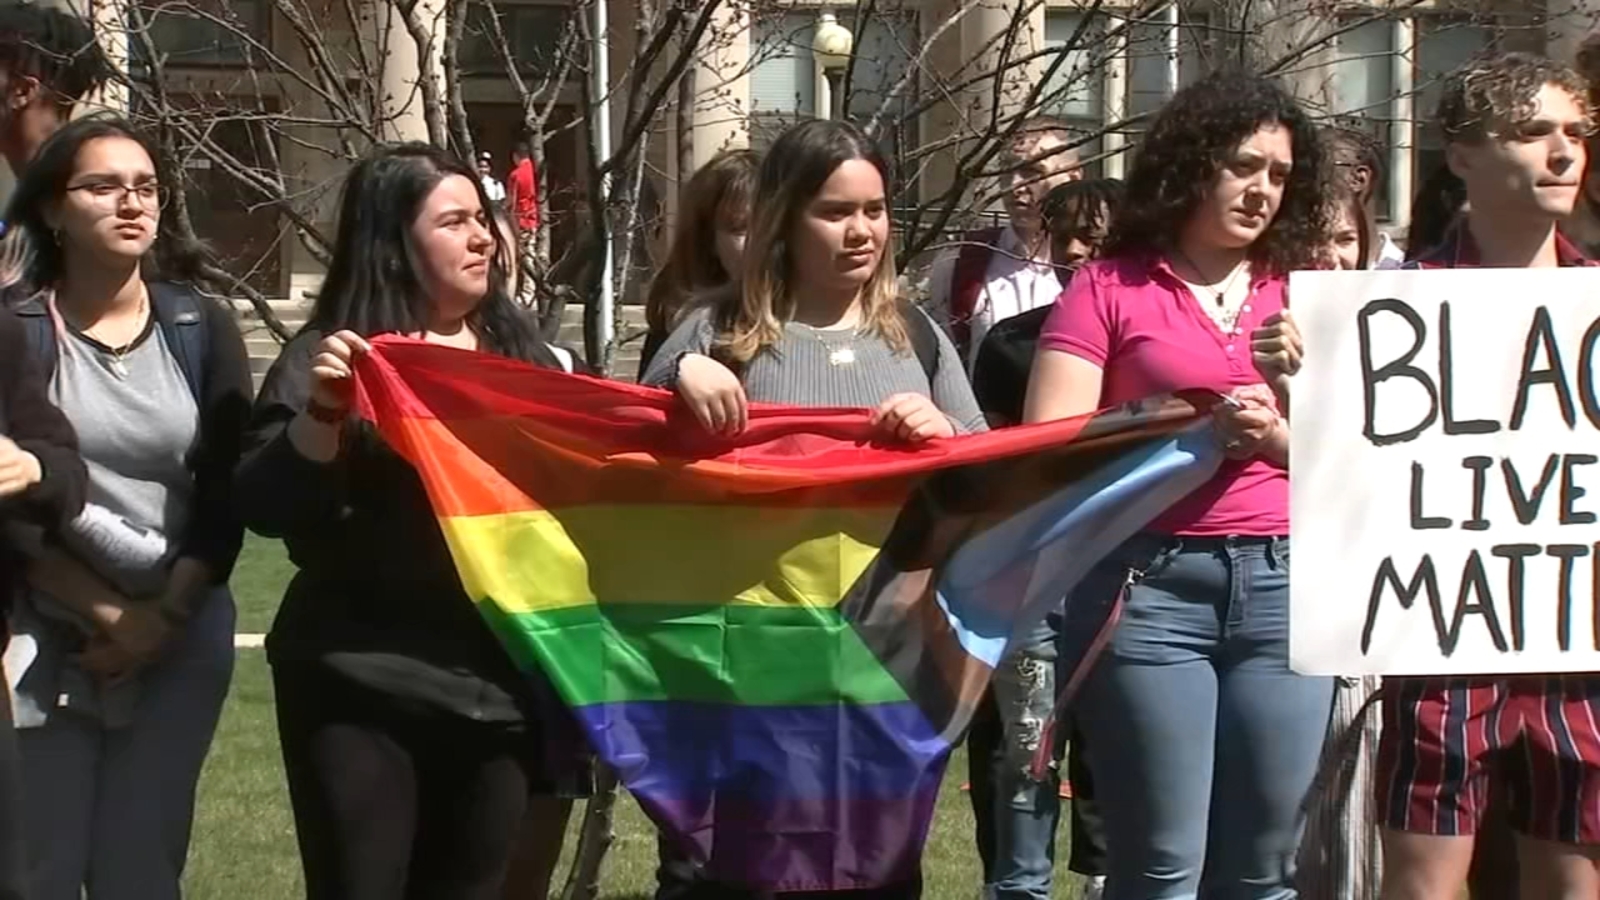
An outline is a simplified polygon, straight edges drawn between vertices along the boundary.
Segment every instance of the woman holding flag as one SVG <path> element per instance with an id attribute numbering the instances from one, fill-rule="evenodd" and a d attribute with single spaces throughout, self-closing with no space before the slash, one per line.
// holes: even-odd
<path id="1" fill-rule="evenodd" d="M 506 290 L 507 274 L 489 204 L 474 170 L 442 150 L 416 143 L 379 147 L 352 171 L 344 187 L 334 255 L 307 328 L 286 347 L 264 383 L 236 480 L 241 513 L 252 530 L 285 540 L 297 570 L 268 639 L 283 754 L 309 898 L 498 900 L 513 857 L 536 856 L 526 842 L 543 845 L 547 875 L 557 856 L 569 805 L 554 795 L 579 789 L 584 775 L 581 743 L 560 705 L 513 665 L 463 590 L 420 478 L 369 426 L 351 417 L 352 359 L 367 350 L 367 337 L 391 332 L 462 349 L 501 354 L 551 368 L 562 367 Z M 545 823 L 542 841 L 523 832 L 528 819 Z"/>
<path id="2" fill-rule="evenodd" d="M 1046 421 L 1177 389 L 1210 388 L 1228 397 L 1216 406 L 1215 427 L 1228 457 L 1218 475 L 1097 566 L 1069 603 L 1064 640 L 1081 640 L 1095 623 L 1075 622 L 1073 611 L 1121 603 L 1120 623 L 1084 686 L 1076 711 L 1097 780 L 1114 788 L 1101 793 L 1109 856 L 1107 900 L 1161 900 L 1206 894 L 1253 900 L 1291 899 L 1300 806 L 1315 772 L 1331 708 L 1332 679 L 1298 676 L 1288 668 L 1288 374 L 1298 367 L 1299 339 L 1284 309 L 1287 273 L 1314 266 L 1325 242 L 1325 160 L 1313 126 L 1294 100 L 1274 82 L 1253 76 L 1222 72 L 1184 89 L 1165 107 L 1140 145 L 1103 258 L 1084 267 L 1059 300 L 1041 335 L 1026 408 L 1027 421 Z"/>
<path id="3" fill-rule="evenodd" d="M 845 121 L 812 120 L 787 129 L 775 142 L 760 168 L 742 278 L 708 305 L 692 311 L 668 338 L 647 371 L 642 383 L 674 388 L 708 431 L 736 435 L 747 421 L 747 400 L 803 406 L 852 406 L 878 409 L 878 422 L 887 435 L 915 442 L 986 428 L 954 347 L 926 315 L 903 303 L 898 295 L 890 236 L 888 163 L 865 135 Z"/>
<path id="4" fill-rule="evenodd" d="M 689 312 L 656 354 L 642 383 L 673 388 L 701 425 L 711 432 L 732 436 L 747 425 L 749 400 L 790 405 L 872 408 L 879 431 L 889 440 L 919 442 L 987 428 L 954 346 L 925 314 L 902 303 L 898 295 L 890 236 L 888 163 L 861 131 L 846 122 L 813 120 L 789 128 L 774 142 L 759 171 L 741 279 Z M 658 898 L 738 897 L 737 888 L 700 880 L 687 885 L 666 883 L 677 874 L 664 868 Z M 913 899 L 922 893 L 918 860 L 906 860 L 906 879 L 885 888 L 843 894 Z"/>

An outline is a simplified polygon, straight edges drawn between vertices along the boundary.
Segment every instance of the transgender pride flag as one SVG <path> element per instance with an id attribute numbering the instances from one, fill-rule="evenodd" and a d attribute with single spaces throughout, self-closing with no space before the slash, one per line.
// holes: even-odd
<path id="1" fill-rule="evenodd" d="M 866 888 L 905 879 L 915 872 L 946 763 L 1012 634 L 1045 616 L 1097 560 L 1215 472 L 1221 458 L 1207 424 L 1210 395 L 1160 398 L 1078 419 L 904 448 L 874 445 L 867 412 L 753 406 L 748 431 L 730 443 L 707 436 L 662 392 L 535 369 L 507 360 L 387 337 L 357 365 L 360 409 L 421 473 L 467 591 L 520 666 L 543 669 L 580 720 L 593 747 L 656 823 L 683 841 L 717 879 L 774 891 Z"/>

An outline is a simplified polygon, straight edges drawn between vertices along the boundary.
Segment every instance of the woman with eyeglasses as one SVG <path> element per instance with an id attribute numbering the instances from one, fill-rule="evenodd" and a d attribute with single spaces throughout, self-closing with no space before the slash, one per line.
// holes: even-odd
<path id="1" fill-rule="evenodd" d="M 13 673 L 24 778 L 24 816 L 35 899 L 177 898 L 189 840 L 196 785 L 222 709 L 232 672 L 235 611 L 227 583 L 243 537 L 230 490 L 251 400 L 246 351 L 231 312 L 196 289 L 199 252 L 160 230 L 164 192 L 159 158 L 152 144 L 119 117 L 89 117 L 68 124 L 47 142 L 18 185 L 8 213 L 7 249 L 23 254 L 20 313 L 34 361 L 49 376 L 48 394 L 76 429 L 90 478 L 84 511 L 33 548 L 26 589 L 14 609 L 15 639 L 29 644 L 28 665 Z"/>

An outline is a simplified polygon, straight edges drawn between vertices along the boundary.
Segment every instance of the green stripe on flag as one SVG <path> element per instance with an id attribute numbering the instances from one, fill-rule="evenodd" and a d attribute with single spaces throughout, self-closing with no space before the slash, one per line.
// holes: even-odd
<path id="1" fill-rule="evenodd" d="M 581 606 L 540 613 L 506 614 L 488 600 L 479 607 L 520 666 L 537 660 L 572 706 L 606 703 L 667 700 L 759 706 L 896 703 L 909 698 L 847 622 L 832 608 L 729 605 L 688 607 L 657 604 Z"/>

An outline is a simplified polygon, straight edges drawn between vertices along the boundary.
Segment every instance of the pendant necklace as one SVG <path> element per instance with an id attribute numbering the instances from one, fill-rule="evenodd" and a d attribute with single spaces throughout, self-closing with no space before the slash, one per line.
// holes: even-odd
<path id="1" fill-rule="evenodd" d="M 125 358 L 144 335 L 148 323 L 144 321 L 148 302 L 148 291 L 142 291 L 134 320 L 139 323 L 138 329 L 130 340 L 118 347 L 113 347 L 101 341 L 107 356 L 107 366 L 114 376 L 125 381 L 129 374 Z M 97 341 L 92 329 L 87 329 L 82 334 Z"/>
<path id="2" fill-rule="evenodd" d="M 840 343 L 836 343 L 825 336 L 826 330 L 796 322 L 807 330 L 817 341 L 823 345 L 828 354 L 827 358 L 830 366 L 841 367 L 853 365 L 857 361 L 857 357 L 853 344 L 855 329 L 850 329 L 849 336 Z"/>
<path id="3" fill-rule="evenodd" d="M 1247 261 L 1242 260 L 1234 268 L 1219 290 L 1212 284 L 1184 282 L 1196 294 L 1204 293 L 1210 297 L 1212 304 L 1201 303 L 1202 308 L 1210 319 L 1225 333 L 1231 333 L 1234 329 L 1244 301 L 1249 293 L 1233 302 L 1229 301 L 1228 296 L 1240 274 L 1248 268 Z M 1174 246 L 1173 250 L 1197 275 L 1204 277 L 1203 270 L 1180 249 Z"/>

